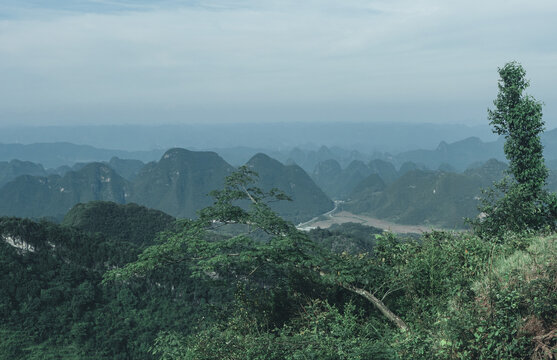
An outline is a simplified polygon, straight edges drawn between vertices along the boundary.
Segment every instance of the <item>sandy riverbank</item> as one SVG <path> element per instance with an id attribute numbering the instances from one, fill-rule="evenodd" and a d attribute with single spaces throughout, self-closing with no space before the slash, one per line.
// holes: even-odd
<path id="1" fill-rule="evenodd" d="M 345 211 L 337 212 L 327 215 L 325 219 L 322 217 L 303 224 L 302 230 L 306 230 L 319 227 L 322 228 L 327 228 L 334 224 L 340 224 L 350 222 L 357 223 L 382 229 L 401 234 L 414 233 L 418 233 L 418 234 L 436 229 L 433 227 L 414 225 L 405 225 L 393 223 L 388 221 L 359 214 L 355 214 Z"/>

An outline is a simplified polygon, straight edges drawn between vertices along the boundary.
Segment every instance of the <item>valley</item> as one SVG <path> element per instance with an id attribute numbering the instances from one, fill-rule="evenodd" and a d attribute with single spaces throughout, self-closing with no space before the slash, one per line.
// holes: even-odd
<path id="1" fill-rule="evenodd" d="M 356 214 L 346 211 L 339 211 L 341 212 L 327 213 L 302 224 L 297 225 L 297 228 L 303 231 L 309 231 L 317 228 L 326 229 L 335 224 L 339 225 L 349 223 L 355 223 L 380 229 L 398 234 L 420 234 L 434 230 L 443 230 L 439 228 L 415 225 L 408 225 L 398 224 L 384 220 L 360 214 Z"/>

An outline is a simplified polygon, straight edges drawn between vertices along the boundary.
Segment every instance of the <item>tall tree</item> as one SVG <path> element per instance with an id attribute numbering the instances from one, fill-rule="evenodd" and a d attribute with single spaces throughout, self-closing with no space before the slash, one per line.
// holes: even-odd
<path id="1" fill-rule="evenodd" d="M 508 178 L 497 184 L 494 190 L 488 192 L 481 209 L 487 217 L 477 223 L 480 232 L 485 232 L 491 235 L 500 234 L 506 231 L 520 231 L 530 229 L 538 230 L 545 227 L 555 228 L 556 202 L 555 196 L 547 192 L 544 188 L 548 174 L 543 157 L 543 147 L 540 136 L 544 129 L 544 122 L 542 118 L 542 103 L 523 92 L 529 87 L 529 82 L 525 77 L 526 73 L 523 67 L 517 62 L 509 62 L 499 70 L 500 79 L 498 84 L 499 92 L 494 103 L 495 109 L 488 109 L 488 117 L 494 133 L 505 136 L 504 152 L 509 162 L 509 172 L 512 178 Z"/>
<path id="2" fill-rule="evenodd" d="M 548 175 L 548 171 L 544 163 L 543 152 L 540 135 L 544 130 L 544 122 L 542 118 L 542 103 L 531 96 L 523 93 L 529 85 L 529 81 L 525 77 L 526 73 L 522 66 L 515 62 L 510 62 L 499 70 L 500 78 L 498 86 L 499 90 L 498 96 L 494 102 L 495 110 L 488 109 L 488 116 L 490 123 L 494 127 L 493 131 L 499 135 L 504 135 L 506 140 L 504 147 L 505 154 L 510 163 L 510 171 L 518 184 L 525 185 L 529 191 L 527 195 L 533 198 L 539 197 L 545 184 Z"/>

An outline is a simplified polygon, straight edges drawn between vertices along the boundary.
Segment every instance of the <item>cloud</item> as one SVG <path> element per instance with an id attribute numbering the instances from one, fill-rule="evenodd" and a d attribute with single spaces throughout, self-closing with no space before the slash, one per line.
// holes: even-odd
<path id="1" fill-rule="evenodd" d="M 244 109 L 257 108 L 262 115 L 265 108 L 328 106 L 361 108 L 384 107 L 379 113 L 388 116 L 387 108 L 407 106 L 406 114 L 412 114 L 412 106 L 421 109 L 415 116 L 424 117 L 449 103 L 460 109 L 477 106 L 477 111 L 443 111 L 438 120 L 463 121 L 484 116 L 485 109 L 496 94 L 496 68 L 513 59 L 523 62 L 532 81 L 535 96 L 544 100 L 551 111 L 556 98 L 552 89 L 557 77 L 555 39 L 557 32 L 552 23 L 557 11 L 557 5 L 549 1 L 439 1 L 435 0 L 399 1 L 327 0 L 313 1 L 255 1 L 251 0 L 201 1 L 103 1 L 49 2 L 49 7 L 41 7 L 39 1 L 3 5 L 10 16 L 0 20 L 0 88 L 0 111 L 11 114 L 71 111 L 75 116 L 98 108 L 115 109 L 120 113 L 139 107 L 185 114 L 191 109 L 207 108 Z"/>

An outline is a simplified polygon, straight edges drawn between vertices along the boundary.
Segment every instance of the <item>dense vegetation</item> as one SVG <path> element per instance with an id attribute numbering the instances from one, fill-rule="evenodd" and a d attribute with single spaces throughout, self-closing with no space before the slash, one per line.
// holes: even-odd
<path id="1" fill-rule="evenodd" d="M 98 201 L 94 201 L 83 204 L 79 204 L 73 207 L 66 215 L 61 224 L 65 226 L 69 226 L 90 233 L 100 233 L 107 238 L 119 242 L 131 242 L 137 245 L 148 245 L 152 243 L 158 233 L 171 227 L 176 219 L 171 216 L 161 211 L 146 208 L 133 203 L 124 205 L 120 205 L 112 202 Z"/>
<path id="2" fill-rule="evenodd" d="M 501 69 L 500 94 L 490 115 L 493 125 L 506 136 L 511 178 L 497 185 L 484 204 L 484 216 L 474 221 L 472 231 L 456 233 L 433 231 L 418 237 L 402 237 L 353 223 L 304 233 L 276 213 L 276 204 L 298 195 L 287 186 L 284 192 L 259 178 L 254 170 L 271 161 L 271 176 L 286 174 L 286 183 L 302 169 L 275 164 L 262 154 L 237 170 L 229 172 L 197 219 L 176 221 L 170 215 L 131 204 L 96 202 L 75 206 L 60 225 L 15 218 L 0 218 L 0 358 L 27 359 L 371 359 L 554 359 L 557 352 L 557 247 L 555 199 L 544 187 L 547 176 L 538 137 L 543 126 L 539 103 L 520 94 L 526 84 L 522 67 L 512 62 Z M 374 196 L 420 170 L 411 170 L 389 185 L 375 172 L 353 190 Z M 450 186 L 464 187 L 462 180 L 441 172 L 421 172 L 427 183 L 430 175 L 451 180 L 435 181 L 434 195 Z M 481 179 L 503 170 L 499 163 L 491 162 L 462 176 Z M 162 165 L 178 171 L 188 170 L 171 164 L 182 156 L 198 156 L 174 150 Z M 159 183 L 180 189 L 179 183 L 161 175 Z M 442 212 L 451 213 L 442 203 L 433 203 Z M 100 165 L 85 166 L 86 171 L 98 171 Z M 203 186 L 193 172 L 191 180 Z M 459 199 L 449 201 L 461 206 Z"/>
<path id="3" fill-rule="evenodd" d="M 72 210 L 73 217 L 84 220 L 85 216 L 94 218 L 87 223 L 79 220 L 77 225 L 87 228 L 87 233 L 72 227 L 14 218 L 0 218 L 0 273 L 2 286 L 0 296 L 1 325 L 0 359 L 150 359 L 149 350 L 160 330 L 174 330 L 187 333 L 192 331 L 192 325 L 209 315 L 212 302 L 225 303 L 233 298 L 232 292 L 212 281 L 209 287 L 204 280 L 191 280 L 187 267 L 177 264 L 143 279 L 110 286 L 101 284 L 103 274 L 110 268 L 121 266 L 134 260 L 143 248 L 141 244 L 145 242 L 145 234 L 155 234 L 168 228 L 174 229 L 174 222 L 168 222 L 170 217 L 150 210 L 112 204 L 98 203 Z M 122 229 L 129 229 L 143 223 L 127 234 L 126 242 L 113 226 L 119 224 Z M 108 209 L 116 216 L 105 226 L 101 223 L 108 215 L 101 212 Z M 147 244 L 152 244 L 155 239 L 151 238 Z"/>
<path id="4" fill-rule="evenodd" d="M 536 100 L 531 96 L 523 93 L 529 85 L 529 81 L 525 79 L 525 71 L 519 63 L 511 62 L 500 69 L 499 93 L 494 103 L 495 109 L 488 111 L 490 123 L 494 128 L 494 132 L 505 137 L 504 151 L 509 163 L 509 177 L 498 183 L 493 191 L 486 196 L 481 209 L 487 216 L 483 219 L 474 223 L 477 231 L 493 236 L 508 231 L 518 232 L 529 229 L 538 230 L 546 228 L 554 230 L 557 213 L 557 195 L 548 192 L 545 188 L 549 172 L 545 164 L 542 145 L 540 136 L 544 129 L 544 122 L 542 118 L 542 103 Z"/>
<path id="5" fill-rule="evenodd" d="M 188 262 L 198 278 L 223 281 L 237 291 L 232 307 L 221 307 L 217 312 L 228 315 L 218 321 L 203 324 L 193 335 L 170 330 L 160 333 L 152 350 L 155 355 L 170 359 L 268 359 L 358 359 L 371 358 L 460 359 L 543 358 L 555 350 L 557 270 L 557 243 L 554 236 L 534 236 L 526 234 L 507 234 L 500 238 L 484 238 L 468 233 L 456 234 L 437 232 L 426 234 L 418 239 L 402 239 L 389 234 L 378 235 L 369 244 L 357 242 L 338 248 L 340 236 L 349 241 L 350 235 L 315 231 L 309 236 L 294 229 L 273 213 L 263 200 L 278 194 L 267 194 L 249 186 L 249 172 L 230 176 L 224 190 L 217 192 L 215 204 L 204 210 L 204 216 L 178 234 L 167 237 L 165 242 L 147 249 L 134 264 L 110 272 L 107 278 L 112 281 L 144 274 L 177 262 Z M 245 223 L 268 232 L 271 239 L 265 242 L 255 241 L 247 232 L 229 239 L 206 241 L 206 235 L 216 225 L 208 218 L 223 223 Z M 253 206 L 248 210 L 233 205 L 237 199 L 250 200 Z M 347 226 L 356 234 L 363 229 Z M 370 245 L 370 252 L 361 252 Z"/>

